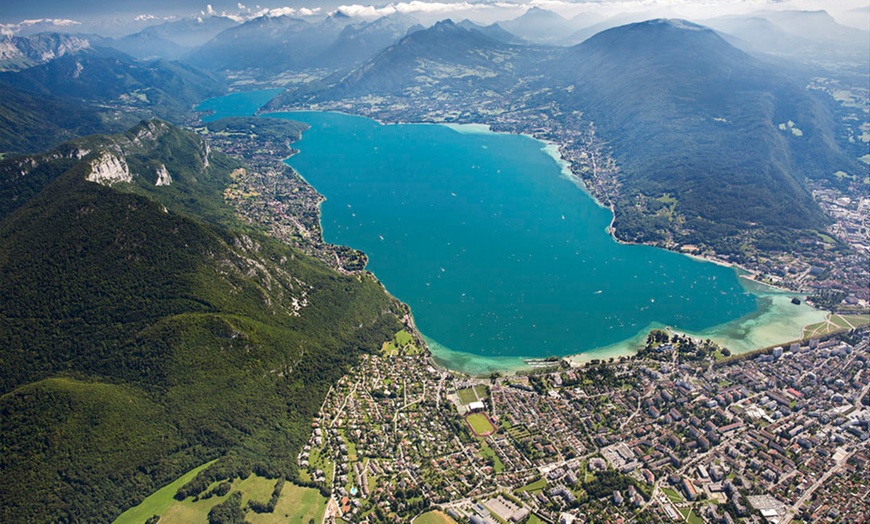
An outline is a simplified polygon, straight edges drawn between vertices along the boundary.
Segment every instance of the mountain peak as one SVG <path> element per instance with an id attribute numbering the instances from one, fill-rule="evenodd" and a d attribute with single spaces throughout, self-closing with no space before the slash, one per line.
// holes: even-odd
<path id="1" fill-rule="evenodd" d="M 455 30 L 459 27 L 450 19 L 445 19 L 438 22 L 432 26 L 432 29 L 437 30 L 443 31 L 450 30 Z"/>
<path id="2" fill-rule="evenodd" d="M 533 6 L 526 11 L 520 18 L 532 18 L 530 17 L 545 19 L 561 20 L 564 21 L 564 17 L 553 11 L 548 10 L 537 6 Z"/>
<path id="3" fill-rule="evenodd" d="M 672 56 L 692 56 L 711 59 L 715 56 L 726 57 L 735 53 L 744 54 L 728 43 L 713 30 L 708 27 L 681 19 L 672 19 L 658 18 L 629 24 L 612 28 L 599 33 L 580 44 L 575 48 L 598 48 L 602 51 L 609 47 L 635 53 L 656 55 L 662 53 Z"/>
<path id="4" fill-rule="evenodd" d="M 683 19 L 673 19 L 659 18 L 636 23 L 638 24 L 631 24 L 640 27 L 646 26 L 651 27 L 666 27 L 689 31 L 711 31 L 709 28 Z"/>

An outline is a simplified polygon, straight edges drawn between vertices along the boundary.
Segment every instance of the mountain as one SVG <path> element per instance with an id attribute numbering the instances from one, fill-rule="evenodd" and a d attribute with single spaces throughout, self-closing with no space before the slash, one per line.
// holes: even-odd
<path id="1" fill-rule="evenodd" d="M 148 27 L 138 32 L 113 41 L 107 45 L 137 58 L 148 59 L 154 58 L 177 59 L 188 53 L 194 48 L 204 44 L 225 30 L 240 25 L 235 20 L 220 16 L 209 16 L 207 17 L 186 18 L 179 20 L 166 22 Z"/>
<path id="2" fill-rule="evenodd" d="M 194 104 L 204 99 L 222 94 L 225 90 L 223 84 L 214 76 L 183 64 L 163 60 L 141 61 L 115 50 L 101 47 L 82 49 L 74 53 L 67 53 L 43 64 L 20 71 L 0 73 L 0 84 L 37 95 L 72 98 L 82 100 L 152 110 L 156 115 L 171 119 L 177 119 L 183 114 L 189 112 Z"/>
<path id="3" fill-rule="evenodd" d="M 136 34 L 152 35 L 170 41 L 182 47 L 191 48 L 199 46 L 207 42 L 225 30 L 238 26 L 239 22 L 223 16 L 204 16 L 206 17 L 185 18 L 178 20 L 166 22 L 148 27 Z"/>
<path id="4" fill-rule="evenodd" d="M 312 61 L 312 65 L 344 68 L 359 64 L 371 58 L 406 35 L 410 29 L 419 25 L 419 21 L 411 16 L 400 14 L 391 14 L 366 23 L 346 25 L 338 36 L 336 41 L 331 45 L 317 58 Z"/>
<path id="5" fill-rule="evenodd" d="M 491 90 L 503 92 L 515 84 L 516 78 L 512 72 L 515 62 L 522 60 L 523 47 L 510 45 L 485 35 L 476 29 L 463 28 L 449 20 L 444 20 L 427 29 L 413 32 L 350 73 L 339 78 L 331 84 L 309 93 L 286 92 L 271 101 L 268 107 L 279 107 L 291 100 L 337 100 L 374 94 L 402 95 L 407 92 L 438 92 L 439 96 L 449 93 L 467 93 L 477 90 Z"/>
<path id="6" fill-rule="evenodd" d="M 222 195 L 239 163 L 212 150 L 197 136 L 160 121 L 147 121 L 122 135 L 85 137 L 65 144 L 49 153 L 0 161 L 0 378 L 0 464 L 5 480 L 0 486 L 0 519 L 4 522 L 109 522 L 152 492 L 196 466 L 218 458 L 211 470 L 219 478 L 249 474 L 296 477 L 295 459 L 310 434 L 310 423 L 330 387 L 363 352 L 377 349 L 399 329 L 397 315 L 405 313 L 372 277 L 342 275 L 237 220 Z"/>
<path id="7" fill-rule="evenodd" d="M 829 67 L 840 64 L 852 64 L 864 71 L 870 58 L 870 32 L 840 25 L 826 11 L 758 11 L 747 15 L 723 17 L 707 20 L 703 23 L 714 29 L 735 37 L 734 44 L 745 51 L 766 53 L 787 58 L 804 63 Z"/>
<path id="8" fill-rule="evenodd" d="M 646 11 L 637 11 L 621 13 L 608 17 L 602 17 L 591 15 L 582 16 L 582 14 L 571 21 L 579 28 L 564 39 L 569 45 L 575 45 L 584 41 L 600 32 L 617 27 L 653 19 L 664 18 L 671 18 L 675 16 L 672 9 L 668 8 L 657 8 L 657 9 Z"/>
<path id="9" fill-rule="evenodd" d="M 838 168 L 848 172 L 856 166 L 837 146 L 832 115 L 823 103 L 787 72 L 760 61 L 731 46 L 712 30 L 686 21 L 657 19 L 607 30 L 572 48 L 555 66 L 575 89 L 561 100 L 562 107 L 582 110 L 595 122 L 603 139 L 609 142 L 622 168 L 623 201 L 616 204 L 616 229 L 625 238 L 647 242 L 667 230 L 681 230 L 681 242 L 719 243 L 754 229 L 767 242 L 785 244 L 794 231 L 823 227 L 826 220 L 804 184 L 804 178 L 829 178 Z M 642 219 L 655 214 L 655 200 L 669 195 L 677 199 L 678 224 Z"/>
<path id="10" fill-rule="evenodd" d="M 576 28 L 573 24 L 555 12 L 533 6 L 522 15 L 514 19 L 498 23 L 501 27 L 511 33 L 529 41 L 544 44 L 562 44 L 564 39 L 570 35 Z"/>
<path id="11" fill-rule="evenodd" d="M 527 43 L 524 39 L 502 28 L 497 22 L 486 26 L 479 25 L 467 19 L 465 19 L 457 24 L 457 26 L 465 29 L 478 31 L 488 37 L 501 42 L 511 44 L 523 44 Z"/>
<path id="12" fill-rule="evenodd" d="M 152 32 L 143 31 L 112 41 L 108 46 L 134 57 L 141 59 L 151 59 L 162 58 L 172 60 L 178 59 L 188 53 L 190 49 Z"/>
<path id="13" fill-rule="evenodd" d="M 117 111 L 110 108 L 73 99 L 39 95 L 22 91 L 6 86 L 0 85 L 0 157 L 18 154 L 34 153 L 53 148 L 65 141 L 81 135 L 111 132 L 120 132 L 132 126 L 147 113 L 135 111 Z"/>
<path id="14" fill-rule="evenodd" d="M 846 26 L 866 31 L 870 31 L 870 5 L 851 9 L 842 14 L 842 15 L 838 22 Z"/>
<path id="15" fill-rule="evenodd" d="M 91 48 L 91 41 L 88 37 L 55 33 L 41 33 L 30 36 L 16 36 L 0 35 L 0 71 L 17 71 L 38 65 L 68 54 Z"/>
<path id="16" fill-rule="evenodd" d="M 296 70 L 311 66 L 314 59 L 323 55 L 331 45 L 335 44 L 343 30 L 354 20 L 338 12 L 320 22 L 314 23 L 286 16 L 262 16 L 225 30 L 192 52 L 185 60 L 195 66 L 214 71 L 238 71 L 242 70 L 257 71 L 266 76 L 288 70 Z"/>

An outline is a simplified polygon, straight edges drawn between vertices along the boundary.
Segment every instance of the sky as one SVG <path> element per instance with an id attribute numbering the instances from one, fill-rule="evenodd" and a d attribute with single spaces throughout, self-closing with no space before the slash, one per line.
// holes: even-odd
<path id="1" fill-rule="evenodd" d="M 15 32 L 22 27 L 60 26 L 70 33 L 73 26 L 82 32 L 113 33 L 129 33 L 165 19 L 222 14 L 241 20 L 264 14 L 315 15 L 324 16 L 339 9 L 347 15 L 371 18 L 397 12 L 409 14 L 428 24 L 447 17 L 456 20 L 467 18 L 483 24 L 515 18 L 534 6 L 554 11 L 567 18 L 584 13 L 594 13 L 606 16 L 629 12 L 656 12 L 698 20 L 726 14 L 735 14 L 767 9 L 794 9 L 811 10 L 826 9 L 842 23 L 849 23 L 850 10 L 870 6 L 868 0 L 695 0 L 409 0 L 368 4 L 363 0 L 261 0 L 255 4 L 247 4 L 236 1 L 211 0 L 0 0 L 0 23 L 5 24 L 4 33 Z"/>

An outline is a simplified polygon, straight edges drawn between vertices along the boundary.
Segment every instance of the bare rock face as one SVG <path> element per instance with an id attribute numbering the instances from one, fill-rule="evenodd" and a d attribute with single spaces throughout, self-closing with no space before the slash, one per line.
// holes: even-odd
<path id="1" fill-rule="evenodd" d="M 55 33 L 41 33 L 35 35 L 21 36 L 0 35 L 0 71 L 16 71 L 39 65 L 68 54 L 72 54 L 92 47 L 90 41 L 86 38 L 70 35 Z"/>
<path id="2" fill-rule="evenodd" d="M 172 181 L 172 177 L 164 165 L 161 163 L 157 169 L 157 179 L 155 185 L 158 186 L 166 186 L 170 185 Z"/>
<path id="3" fill-rule="evenodd" d="M 132 175 L 129 170 L 126 162 L 123 157 L 117 156 L 109 152 L 102 152 L 98 158 L 91 161 L 91 173 L 85 178 L 89 181 L 110 186 L 118 182 L 132 182 Z"/>

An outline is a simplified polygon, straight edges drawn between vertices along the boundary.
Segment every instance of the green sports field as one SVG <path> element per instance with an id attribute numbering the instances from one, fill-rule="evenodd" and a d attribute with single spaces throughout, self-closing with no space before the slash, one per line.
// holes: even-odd
<path id="1" fill-rule="evenodd" d="M 487 436 L 495 432 L 496 429 L 485 414 L 481 413 L 474 413 L 467 416 L 466 419 L 473 432 L 479 436 Z"/>

